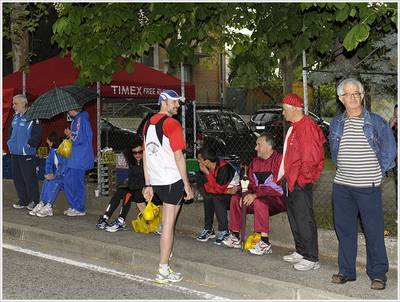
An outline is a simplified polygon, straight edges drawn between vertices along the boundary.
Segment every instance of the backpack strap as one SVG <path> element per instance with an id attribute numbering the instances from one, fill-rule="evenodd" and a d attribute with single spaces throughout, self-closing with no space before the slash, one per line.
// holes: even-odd
<path id="1" fill-rule="evenodd" d="M 162 117 L 155 125 L 156 129 L 156 133 L 159 141 L 162 146 L 163 134 L 162 127 L 164 122 L 169 116 L 165 115 L 167 116 Z M 147 136 L 147 132 L 150 125 L 150 118 L 145 125 L 145 130 L 144 134 L 145 138 Z"/>

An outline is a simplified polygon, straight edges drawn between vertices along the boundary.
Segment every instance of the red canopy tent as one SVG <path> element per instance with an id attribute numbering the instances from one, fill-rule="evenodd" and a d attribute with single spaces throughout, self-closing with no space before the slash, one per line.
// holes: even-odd
<path id="1" fill-rule="evenodd" d="M 111 84 L 107 85 L 100 85 L 100 93 L 102 100 L 115 101 L 126 103 L 137 103 L 156 102 L 160 93 L 166 89 L 172 89 L 181 95 L 181 80 L 139 63 L 135 63 L 135 70 L 133 74 L 129 74 L 121 70 L 113 74 L 113 80 Z M 70 56 L 68 55 L 63 58 L 57 56 L 30 66 L 30 71 L 26 76 L 26 81 L 25 90 L 29 100 L 34 100 L 39 96 L 55 88 L 74 84 L 78 77 L 81 68 L 75 68 Z M 11 107 L 13 95 L 22 93 L 23 89 L 23 75 L 21 70 L 12 74 L 3 77 L 3 150 L 9 151 L 6 143 L 8 130 L 14 113 Z M 42 120 L 43 124 L 43 134 L 40 146 L 46 146 L 46 133 L 51 129 L 63 134 L 63 130 L 66 126 L 65 115 L 61 114 L 49 120 Z M 93 146 L 96 154 L 97 152 L 97 106 L 96 101 L 90 101 L 83 109 L 89 112 L 94 137 Z M 184 83 L 185 93 L 186 100 L 195 100 L 195 84 Z M 124 58 L 120 57 L 119 62 Z M 96 89 L 96 84 L 92 88 Z"/>

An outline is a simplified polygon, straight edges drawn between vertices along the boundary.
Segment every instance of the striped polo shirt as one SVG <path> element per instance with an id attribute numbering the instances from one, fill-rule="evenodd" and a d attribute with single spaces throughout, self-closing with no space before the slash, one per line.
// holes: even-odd
<path id="1" fill-rule="evenodd" d="M 343 136 L 340 145 L 337 160 L 337 171 L 334 179 L 334 183 L 353 187 L 371 187 L 374 183 L 376 187 L 381 185 L 381 169 L 377 158 L 374 152 L 370 146 L 363 132 L 364 119 L 363 112 L 359 116 L 351 118 L 347 117 L 346 116 Z"/>

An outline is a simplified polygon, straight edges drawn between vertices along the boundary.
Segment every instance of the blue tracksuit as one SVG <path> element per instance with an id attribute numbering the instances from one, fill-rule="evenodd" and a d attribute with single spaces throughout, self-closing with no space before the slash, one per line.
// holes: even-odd
<path id="1" fill-rule="evenodd" d="M 56 153 L 56 149 L 50 148 L 49 154 L 46 160 L 46 166 L 45 170 L 46 174 L 53 174 L 54 179 L 49 180 L 45 178 L 42 188 L 40 199 L 45 204 L 50 203 L 52 206 L 54 202 L 57 195 L 60 190 L 64 190 L 64 178 L 65 174 L 66 166 L 68 159 Z"/>
<path id="2" fill-rule="evenodd" d="M 71 133 L 72 148 L 71 155 L 67 163 L 64 183 L 65 193 L 68 201 L 72 208 L 80 212 L 85 212 L 85 170 L 91 170 L 94 166 L 94 155 L 92 145 L 93 132 L 90 125 L 88 112 L 82 111 L 75 115 L 72 122 L 71 127 L 72 135 Z"/>
<path id="3" fill-rule="evenodd" d="M 26 206 L 33 201 L 36 205 L 39 201 L 39 191 L 38 178 L 36 172 L 36 160 L 35 156 L 36 152 L 36 148 L 40 143 L 42 135 L 42 128 L 40 120 L 36 120 L 26 121 L 26 115 L 14 114 L 12 122 L 8 132 L 8 138 L 7 143 L 11 156 L 11 160 L 13 175 L 13 180 L 19 199 L 18 204 Z"/>

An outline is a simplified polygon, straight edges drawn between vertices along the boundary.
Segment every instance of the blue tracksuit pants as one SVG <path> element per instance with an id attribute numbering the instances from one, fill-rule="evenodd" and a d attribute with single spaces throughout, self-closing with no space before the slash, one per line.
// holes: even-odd
<path id="1" fill-rule="evenodd" d="M 40 199 L 45 204 L 50 203 L 52 206 L 60 190 L 64 190 L 64 178 L 55 178 L 57 179 L 53 179 L 49 180 L 45 179 L 42 188 Z"/>
<path id="2" fill-rule="evenodd" d="M 35 156 L 27 156 L 11 154 L 11 161 L 13 177 L 13 181 L 19 198 L 18 204 L 26 206 L 33 201 L 36 205 L 39 201 L 39 189 L 38 178 L 36 172 L 36 160 Z"/>
<path id="3" fill-rule="evenodd" d="M 64 179 L 64 187 L 67 200 L 71 206 L 71 208 L 76 210 L 80 212 L 85 212 L 85 170 L 66 168 L 66 171 Z"/>
<path id="4" fill-rule="evenodd" d="M 340 273 L 350 278 L 356 278 L 356 267 L 357 245 L 358 234 L 357 221 L 359 212 L 363 228 L 366 242 L 367 258 L 366 271 L 371 280 L 376 278 L 386 281 L 387 279 L 385 274 L 389 267 L 384 238 L 384 226 L 381 187 L 357 188 L 333 183 L 334 214 L 335 227 L 339 242 L 338 260 Z"/>

